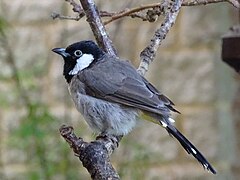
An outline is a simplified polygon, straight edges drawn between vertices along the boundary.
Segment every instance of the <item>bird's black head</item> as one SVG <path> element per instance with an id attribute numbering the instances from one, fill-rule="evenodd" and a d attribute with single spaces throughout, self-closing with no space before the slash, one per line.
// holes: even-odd
<path id="1" fill-rule="evenodd" d="M 64 60 L 64 65 L 63 74 L 65 77 L 68 83 L 70 83 L 73 76 L 79 72 L 80 71 L 86 68 L 91 64 L 101 58 L 104 54 L 104 52 L 92 41 L 88 40 L 86 41 L 82 41 L 69 45 L 66 49 L 64 48 L 56 48 L 52 49 L 52 51 L 62 56 Z"/>

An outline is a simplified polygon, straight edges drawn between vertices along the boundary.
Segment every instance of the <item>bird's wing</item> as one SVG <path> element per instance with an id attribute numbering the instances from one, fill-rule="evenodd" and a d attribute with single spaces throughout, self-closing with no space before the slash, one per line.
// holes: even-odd
<path id="1" fill-rule="evenodd" d="M 87 93 L 92 96 L 106 100 L 141 109 L 142 110 L 159 114 L 165 116 L 169 116 L 171 110 L 176 111 L 172 106 L 174 105 L 167 97 L 162 94 L 144 78 L 139 75 L 136 71 L 134 67 L 127 62 L 118 60 L 112 60 L 109 62 L 100 62 L 91 67 L 84 70 L 78 74 L 80 79 L 85 85 L 87 89 Z M 101 69 L 101 72 L 98 70 Z"/>

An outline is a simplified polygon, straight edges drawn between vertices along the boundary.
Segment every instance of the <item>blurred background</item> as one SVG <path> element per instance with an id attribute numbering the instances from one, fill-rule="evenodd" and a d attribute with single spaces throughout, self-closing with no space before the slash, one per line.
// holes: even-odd
<path id="1" fill-rule="evenodd" d="M 122 140 L 120 146 L 113 154 L 112 161 L 122 179 L 132 180 L 137 179 L 163 180 L 180 179 L 240 179 L 239 150 L 240 142 L 238 133 L 240 129 L 239 117 L 240 105 L 239 75 L 221 60 L 221 38 L 231 26 L 238 23 L 238 12 L 229 3 L 221 3 L 204 6 L 183 7 L 174 26 L 163 42 L 154 61 L 151 65 L 146 77 L 160 90 L 174 101 L 181 115 L 174 114 L 176 125 L 200 150 L 218 171 L 216 176 L 206 172 L 196 160 L 185 152 L 178 142 L 169 136 L 165 130 L 149 122 L 140 122 L 135 130 Z M 90 179 L 88 174 L 59 133 L 58 129 L 63 124 L 74 126 L 76 133 L 87 141 L 93 140 L 97 136 L 90 131 L 75 108 L 70 98 L 62 71 L 63 62 L 60 57 L 50 51 L 55 47 L 65 47 L 69 44 L 83 39 L 94 39 L 91 30 L 85 20 L 76 21 L 58 20 L 51 20 L 51 13 L 56 12 L 66 15 L 77 16 L 71 11 L 71 6 L 63 0 L 44 0 L 40 1 L 24 0 L 0 0 L 0 143 L 0 179 L 9 180 L 41 179 L 45 180 L 56 179 Z M 143 22 L 137 19 L 125 18 L 107 25 L 107 29 L 120 57 L 132 60 L 133 64 L 137 67 L 139 63 L 139 54 L 149 42 L 156 28 L 160 26 L 161 18 L 155 23 Z M 101 10 L 118 11 L 127 7 L 133 7 L 158 1 L 136 0 L 112 1 L 108 0 L 102 1 L 96 1 Z"/>

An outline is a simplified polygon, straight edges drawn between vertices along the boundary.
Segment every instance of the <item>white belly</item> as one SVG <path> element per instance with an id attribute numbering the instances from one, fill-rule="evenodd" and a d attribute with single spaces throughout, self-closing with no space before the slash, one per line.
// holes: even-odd
<path id="1" fill-rule="evenodd" d="M 73 93 L 75 94 L 71 94 L 74 102 L 78 110 L 84 117 L 86 121 L 92 130 L 98 133 L 104 133 L 118 135 L 124 135 L 130 132 L 136 124 L 136 121 L 138 116 L 138 112 L 135 108 L 131 108 L 114 103 L 112 103 L 99 99 L 78 93 Z"/>

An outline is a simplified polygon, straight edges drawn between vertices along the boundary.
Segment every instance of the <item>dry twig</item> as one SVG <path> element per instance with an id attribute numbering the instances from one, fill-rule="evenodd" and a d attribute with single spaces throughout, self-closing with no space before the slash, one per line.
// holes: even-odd
<path id="1" fill-rule="evenodd" d="M 72 4 L 73 9 L 71 9 L 75 12 L 79 13 L 80 14 L 84 14 L 84 10 L 83 9 L 80 5 L 80 4 L 77 3 L 73 0 L 64 0 L 69 3 L 70 3 L 71 6 Z"/>
<path id="2" fill-rule="evenodd" d="M 140 18 L 145 21 L 149 19 L 147 17 L 146 19 L 146 15 L 144 16 L 140 16 L 136 13 L 138 13 L 147 9 L 151 9 L 158 8 L 160 11 L 156 13 L 161 14 L 165 14 L 164 9 L 164 7 L 162 7 L 162 3 L 152 3 L 154 4 L 141 5 L 141 6 L 129 9 L 127 9 L 114 13 L 108 13 L 110 14 L 106 17 L 111 17 L 110 19 L 104 22 L 105 25 L 118 19 L 128 16 L 133 18 L 136 17 Z M 214 3 L 227 2 L 233 5 L 234 7 L 239 8 L 240 8 L 240 5 L 238 1 L 236 0 L 193 0 L 189 1 L 183 1 L 182 6 L 196 6 L 212 4 Z M 106 16 L 101 16 L 104 17 Z"/>
<path id="3" fill-rule="evenodd" d="M 51 14 L 51 17 L 54 19 L 68 20 L 72 20 L 79 21 L 82 17 L 79 16 L 79 15 L 75 17 L 69 16 L 64 16 L 58 13 L 54 12 Z"/>
<path id="4" fill-rule="evenodd" d="M 124 17 L 139 18 L 145 21 L 153 22 L 155 18 L 153 18 L 149 17 L 149 12 L 155 12 L 151 15 L 153 16 L 158 15 L 165 14 L 164 9 L 164 7 L 162 7 L 162 3 L 155 3 L 151 4 L 141 5 L 139 7 L 129 8 L 127 8 L 118 12 L 114 12 L 100 11 L 100 17 L 105 17 L 109 18 L 108 20 L 104 21 L 105 26 L 106 25 L 114 21 Z M 187 0 L 183 1 L 182 6 L 196 6 L 213 4 L 214 3 L 227 2 L 231 4 L 235 7 L 239 9 L 240 7 L 240 3 L 236 0 L 192 0 L 188 1 Z M 73 7 L 73 11 L 78 13 L 78 16 L 74 17 L 68 16 L 64 16 L 58 13 L 52 13 L 52 18 L 55 19 L 57 18 L 62 19 L 75 20 L 77 21 L 81 19 L 85 14 L 83 8 L 73 0 L 64 0 L 70 3 Z M 142 12 L 146 11 L 145 13 Z"/>
<path id="5" fill-rule="evenodd" d="M 161 43 L 165 38 L 171 27 L 172 27 L 176 20 L 178 14 L 180 10 L 182 4 L 182 0 L 176 0 L 170 9 L 167 13 L 165 18 L 159 29 L 156 30 L 154 35 L 149 45 L 142 51 L 140 55 L 140 59 L 141 61 L 139 66 L 138 71 L 141 75 L 145 75 L 149 67 L 149 65 L 154 59 L 159 46 L 160 46 Z M 167 2 L 162 3 L 165 7 L 167 6 Z"/>

